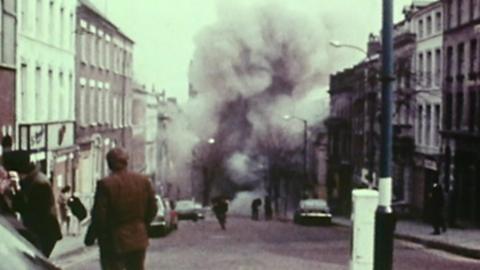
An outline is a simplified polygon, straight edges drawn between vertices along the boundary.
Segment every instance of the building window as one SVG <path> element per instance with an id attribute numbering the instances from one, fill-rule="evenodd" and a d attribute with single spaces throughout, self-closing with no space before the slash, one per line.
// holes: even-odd
<path id="1" fill-rule="evenodd" d="M 426 70 L 425 74 L 426 84 L 427 87 L 431 87 L 432 85 L 432 55 L 431 51 L 428 51 L 426 55 Z"/>
<path id="2" fill-rule="evenodd" d="M 37 37 L 41 39 L 42 37 L 42 23 L 43 1 L 41 0 L 37 0 L 36 3 L 36 12 L 35 17 L 36 33 Z"/>
<path id="3" fill-rule="evenodd" d="M 426 20 L 426 35 L 429 36 L 432 34 L 432 20 L 431 16 L 428 16 Z"/>
<path id="4" fill-rule="evenodd" d="M 435 85 L 438 86 L 440 85 L 440 81 L 442 68 L 441 51 L 441 49 L 436 49 L 435 52 Z"/>
<path id="5" fill-rule="evenodd" d="M 434 118 L 435 116 L 434 133 L 434 142 L 433 142 L 435 147 L 438 147 L 440 143 L 440 134 L 441 126 L 440 128 L 441 118 L 441 109 L 439 104 L 436 104 L 434 107 L 435 112 Z"/>
<path id="6" fill-rule="evenodd" d="M 469 69 L 469 73 L 474 73 L 476 69 L 475 66 L 477 62 L 477 41 L 476 39 L 472 39 L 470 42 L 470 58 Z"/>
<path id="7" fill-rule="evenodd" d="M 80 37 L 80 49 L 81 61 L 82 63 L 86 63 L 87 61 L 87 55 L 86 57 L 87 51 L 87 34 L 83 31 L 79 33 Z"/>
<path id="8" fill-rule="evenodd" d="M 74 109 L 75 105 L 74 103 L 75 91 L 73 75 L 71 72 L 69 75 L 68 81 L 68 85 L 67 104 L 67 115 L 68 119 L 73 119 L 75 118 L 74 113 Z"/>
<path id="9" fill-rule="evenodd" d="M 115 96 L 113 98 L 113 106 L 112 117 L 113 127 L 116 128 L 117 128 L 118 124 L 117 126 L 117 100 Z"/>
<path id="10" fill-rule="evenodd" d="M 456 122 L 455 122 L 457 131 L 458 130 L 460 130 L 462 126 L 463 116 L 464 101 L 463 98 L 463 92 L 459 91 L 458 93 L 457 91 L 456 108 Z"/>
<path id="11" fill-rule="evenodd" d="M 417 144 L 422 145 L 423 143 L 423 107 L 424 106 L 420 105 L 418 107 L 418 115 L 417 119 L 418 123 L 417 130 Z"/>
<path id="12" fill-rule="evenodd" d="M 9 1 L 0 1 L 0 10 L 1 14 L 0 25 L 0 62 L 9 65 L 14 66 L 16 62 L 15 60 L 16 52 L 16 43 L 15 45 L 16 37 L 16 29 L 15 6 L 15 2 L 11 0 Z"/>
<path id="13" fill-rule="evenodd" d="M 66 104 L 65 93 L 65 87 L 64 74 L 65 73 L 61 72 L 59 74 L 59 98 L 58 103 L 59 113 L 58 117 L 63 118 L 65 117 L 65 109 L 68 104 Z"/>
<path id="14" fill-rule="evenodd" d="M 48 14 L 49 21 L 48 28 L 49 37 L 48 39 L 50 43 L 53 43 L 54 35 L 55 37 L 54 28 L 54 20 L 55 16 L 54 9 L 54 2 L 50 0 Z"/>
<path id="15" fill-rule="evenodd" d="M 65 22 L 66 24 L 65 17 L 65 9 L 62 7 L 60 10 L 60 16 L 59 21 L 60 19 L 59 27 L 60 25 L 59 36 L 59 47 L 62 48 L 65 46 Z"/>
<path id="16" fill-rule="evenodd" d="M 50 69 L 48 72 L 48 93 L 49 100 L 54 100 L 55 90 L 54 91 L 53 76 L 53 71 Z M 48 120 L 52 120 L 53 118 L 54 111 L 53 111 L 55 106 L 48 106 Z"/>
<path id="17" fill-rule="evenodd" d="M 422 85 L 424 84 L 423 79 L 424 81 L 424 62 L 423 53 L 419 53 L 418 58 L 418 70 L 417 68 L 418 76 L 418 85 Z"/>
<path id="18" fill-rule="evenodd" d="M 106 112 L 106 121 L 108 125 L 111 125 L 112 123 L 111 112 L 111 108 L 112 104 L 113 104 L 111 99 L 111 95 L 107 87 L 105 104 Z"/>
<path id="19" fill-rule="evenodd" d="M 95 121 L 100 124 L 102 121 L 101 109 L 102 105 L 101 99 L 102 97 L 101 92 L 102 92 L 100 88 L 98 86 L 95 90 L 96 97 L 95 110 Z"/>
<path id="20" fill-rule="evenodd" d="M 443 119 L 444 119 L 444 123 L 446 130 L 451 130 L 452 128 L 453 107 L 453 96 L 451 92 L 447 92 L 445 96 L 445 109 Z"/>
<path id="21" fill-rule="evenodd" d="M 85 84 L 81 84 L 80 87 L 80 98 L 78 106 L 79 110 L 79 123 L 81 126 L 85 126 L 86 122 L 86 110 L 85 106 L 86 100 L 86 93 Z"/>
<path id="22" fill-rule="evenodd" d="M 437 12 L 435 16 L 436 32 L 439 33 L 437 32 L 442 32 L 442 14 L 441 12 Z"/>
<path id="23" fill-rule="evenodd" d="M 41 78 L 42 76 L 41 71 L 41 67 L 37 65 L 35 72 L 35 100 L 36 104 L 35 108 L 36 108 L 35 112 L 36 120 L 39 121 L 43 119 L 44 112 L 43 114 L 43 112 L 46 108 L 46 106 L 42 104 L 43 97 L 42 88 L 42 82 Z"/>
<path id="24" fill-rule="evenodd" d="M 431 120 L 431 105 L 427 105 L 425 108 L 425 141 L 424 139 L 425 145 L 430 146 L 431 142 L 431 125 L 433 124 Z"/>
<path id="25" fill-rule="evenodd" d="M 446 73 L 447 77 L 451 77 L 453 75 L 452 71 L 453 63 L 453 47 L 451 46 L 450 45 L 447 49 L 446 66 Z"/>
<path id="26" fill-rule="evenodd" d="M 105 43 L 105 67 L 107 71 L 109 71 L 111 67 L 110 66 L 110 49 L 111 43 L 110 45 L 110 40 L 109 36 L 106 36 Z"/>
<path id="27" fill-rule="evenodd" d="M 469 19 L 470 21 L 474 19 L 476 11 L 476 2 L 479 0 L 470 0 L 470 1 L 469 5 L 470 3 L 469 12 L 470 10 Z"/>
<path id="28" fill-rule="evenodd" d="M 446 29 L 449 29 L 453 27 L 452 23 L 453 23 L 454 20 L 453 19 L 454 14 L 453 9 L 453 5 L 452 0 L 447 0 L 446 7 Z"/>
<path id="29" fill-rule="evenodd" d="M 28 69 L 27 64 L 23 63 L 21 65 L 20 83 L 21 91 L 21 95 L 22 109 L 21 113 L 23 122 L 28 120 L 27 113 L 32 111 L 28 103 L 28 84 L 27 86 L 28 80 Z"/>
<path id="30" fill-rule="evenodd" d="M 94 66 L 96 65 L 96 51 L 95 53 L 96 47 L 96 37 L 95 33 L 94 33 L 90 35 L 90 64 Z"/>
<path id="31" fill-rule="evenodd" d="M 100 37 L 98 39 L 99 48 L 98 46 L 99 54 L 99 66 L 100 68 L 104 68 L 104 44 L 103 39 L 104 38 Z"/>
<path id="32" fill-rule="evenodd" d="M 423 30 L 424 32 L 423 26 L 424 28 L 423 24 L 423 20 L 419 20 L 418 23 L 418 36 L 419 38 L 423 38 L 424 33 Z"/>
<path id="33" fill-rule="evenodd" d="M 464 43 L 460 43 L 458 46 L 458 52 L 457 59 L 458 57 L 457 66 L 457 75 L 461 75 L 464 74 L 464 62 L 465 56 Z"/>
<path id="34" fill-rule="evenodd" d="M 72 34 L 67 33 L 68 41 L 68 48 L 69 50 L 73 50 L 73 45 L 74 35 Z M 70 21 L 69 28 L 67 28 L 71 31 L 75 31 L 76 27 L 74 23 L 74 14 L 72 13 L 70 13 Z"/>
<path id="35" fill-rule="evenodd" d="M 469 110 L 468 119 L 468 128 L 470 132 L 473 132 L 475 127 L 476 113 L 477 110 L 476 105 L 477 100 L 476 93 L 472 87 L 469 91 L 468 101 L 469 105 L 468 110 Z"/>
<path id="36" fill-rule="evenodd" d="M 29 4 L 30 0 L 22 0 L 21 5 L 21 15 L 20 13 L 21 19 L 21 28 L 23 32 L 27 32 L 28 30 L 29 16 L 28 12 Z"/>
<path id="37" fill-rule="evenodd" d="M 463 0 L 457 0 L 457 13 L 458 25 L 461 25 L 463 22 L 464 9 L 464 5 Z"/>

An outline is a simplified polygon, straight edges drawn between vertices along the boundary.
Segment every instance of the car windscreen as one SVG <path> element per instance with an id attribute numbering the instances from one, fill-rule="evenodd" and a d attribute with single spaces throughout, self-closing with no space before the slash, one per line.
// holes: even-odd
<path id="1" fill-rule="evenodd" d="M 193 202 L 189 201 L 179 201 L 180 202 L 177 202 L 176 207 L 177 211 L 179 209 L 194 209 L 195 206 Z"/>
<path id="2" fill-rule="evenodd" d="M 328 209 L 328 207 L 325 201 L 319 200 L 305 200 L 300 202 L 300 208 L 308 210 L 323 210 Z"/>
<path id="3" fill-rule="evenodd" d="M 1 264 L 2 269 L 58 269 L 54 265 L 49 263 L 40 253 L 35 247 L 28 242 L 13 229 L 8 221 L 2 216 L 0 216 L 0 238 L 2 242 L 0 257 Z"/>

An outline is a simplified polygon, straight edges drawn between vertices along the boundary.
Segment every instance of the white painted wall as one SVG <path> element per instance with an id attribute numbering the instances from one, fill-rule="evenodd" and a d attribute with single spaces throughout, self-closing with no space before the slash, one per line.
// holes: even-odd
<path id="1" fill-rule="evenodd" d="M 441 93 L 443 62 L 443 25 L 444 16 L 441 2 L 414 13 L 412 20 L 412 29 L 417 35 L 416 54 L 414 60 L 415 73 L 418 74 L 422 73 L 421 79 L 416 81 L 416 90 L 421 92 L 416 96 L 415 117 L 415 142 L 417 150 L 423 153 L 432 154 L 438 154 L 440 150 L 440 140 L 435 138 L 438 134 L 442 122 L 441 115 L 436 115 L 435 110 L 435 106 L 440 106 L 441 113 Z M 427 53 L 431 51 L 432 59 L 430 67 L 432 76 L 431 77 L 432 82 L 429 84 L 425 75 L 427 70 Z M 428 34 L 427 27 L 428 17 L 430 17 L 432 22 L 432 31 Z M 437 26 L 437 13 L 441 13 L 440 30 Z M 420 67 L 419 58 L 419 54 L 423 54 L 423 65 Z M 440 61 L 436 61 L 436 50 L 440 50 Z M 430 117 L 427 117 L 427 107 L 431 108 Z M 423 23 L 423 31 L 419 28 L 421 20 Z M 437 66 L 439 66 L 440 74 L 436 75 Z M 418 110 L 419 106 L 422 106 L 422 112 Z M 434 79 L 438 76 L 438 80 Z"/>
<path id="2" fill-rule="evenodd" d="M 74 85 L 75 77 L 74 68 L 75 44 L 74 39 L 76 8 L 76 0 L 23 0 L 18 2 L 17 12 L 18 16 L 17 46 L 17 71 L 16 110 L 18 123 L 33 123 L 74 120 Z"/>

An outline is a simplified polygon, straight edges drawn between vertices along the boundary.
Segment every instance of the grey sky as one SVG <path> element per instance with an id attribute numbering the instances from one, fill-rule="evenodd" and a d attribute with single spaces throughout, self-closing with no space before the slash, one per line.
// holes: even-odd
<path id="1" fill-rule="evenodd" d="M 100 10 L 104 10 L 113 21 L 117 25 L 136 42 L 135 51 L 135 73 L 140 83 L 146 84 L 149 88 L 155 83 L 157 90 L 166 89 L 168 95 L 178 97 L 182 102 L 187 98 L 188 88 L 188 66 L 195 48 L 194 40 L 197 33 L 206 26 L 216 21 L 218 13 L 222 14 L 224 7 L 235 1 L 223 0 L 139 0 L 134 2 L 125 0 L 93 0 Z M 353 28 L 338 32 L 339 36 L 335 39 L 348 43 L 364 46 L 369 32 L 379 32 L 381 24 L 381 0 L 257 0 L 243 1 L 246 5 L 269 1 L 288 5 L 297 10 L 305 11 L 305 16 L 335 16 L 339 15 L 337 19 L 341 25 L 349 25 Z M 400 19 L 402 7 L 413 2 L 410 0 L 394 0 L 396 21 Z M 361 59 L 364 56 L 352 54 L 352 64 Z M 347 24 L 345 20 L 353 22 Z"/>

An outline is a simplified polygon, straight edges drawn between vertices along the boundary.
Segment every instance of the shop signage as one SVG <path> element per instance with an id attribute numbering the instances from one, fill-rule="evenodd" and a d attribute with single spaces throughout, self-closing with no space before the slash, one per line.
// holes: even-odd
<path id="1" fill-rule="evenodd" d="M 48 145 L 49 149 L 56 149 L 68 147 L 74 145 L 74 126 L 73 122 L 59 122 L 61 123 L 48 124 Z"/>
<path id="2" fill-rule="evenodd" d="M 431 170 L 437 171 L 437 163 L 434 161 L 427 159 L 425 159 L 424 162 L 424 167 Z"/>

